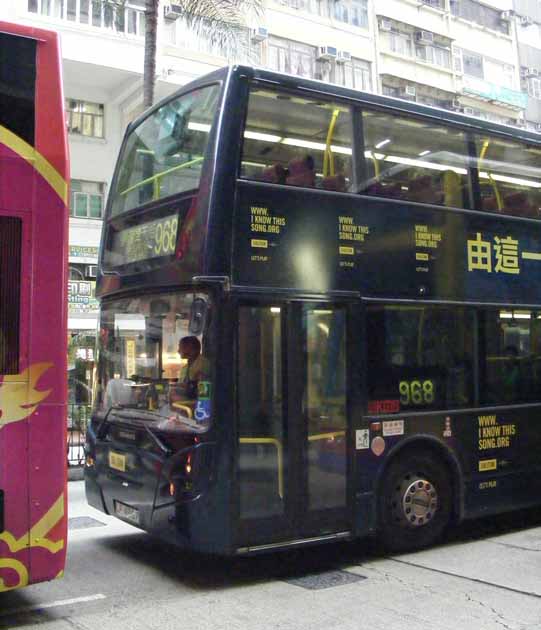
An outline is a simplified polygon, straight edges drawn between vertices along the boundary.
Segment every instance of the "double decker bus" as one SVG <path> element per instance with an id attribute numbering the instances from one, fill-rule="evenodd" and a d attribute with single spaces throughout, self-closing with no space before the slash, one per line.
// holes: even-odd
<path id="1" fill-rule="evenodd" d="M 61 79 L 61 62 L 58 38 L 55 33 L 0 21 L 0 592 L 59 577 L 64 570 L 66 545 L 66 524 L 67 262 L 68 223 L 67 210 L 68 154 Z"/>
<path id="2" fill-rule="evenodd" d="M 101 304 L 96 405 L 87 437 L 86 494 L 93 506 L 187 549 L 223 554 L 240 554 L 376 534 L 394 551 L 432 545 L 452 522 L 536 504 L 541 496 L 541 435 L 536 419 L 541 410 L 541 150 L 539 135 L 410 102 L 238 65 L 204 76 L 153 108 L 128 127 L 115 172 L 103 229 L 98 287 Z"/>

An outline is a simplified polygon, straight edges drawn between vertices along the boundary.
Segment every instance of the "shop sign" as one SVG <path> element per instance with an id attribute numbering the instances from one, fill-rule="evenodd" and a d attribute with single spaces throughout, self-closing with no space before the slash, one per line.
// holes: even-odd
<path id="1" fill-rule="evenodd" d="M 70 314 L 79 313 L 97 312 L 98 308 L 98 303 L 95 297 L 95 281 L 68 281 L 68 310 Z"/>
<path id="2" fill-rule="evenodd" d="M 75 262 L 91 264 L 97 264 L 98 258 L 98 247 L 93 246 L 71 245 L 69 247 L 69 258 L 70 262 Z"/>

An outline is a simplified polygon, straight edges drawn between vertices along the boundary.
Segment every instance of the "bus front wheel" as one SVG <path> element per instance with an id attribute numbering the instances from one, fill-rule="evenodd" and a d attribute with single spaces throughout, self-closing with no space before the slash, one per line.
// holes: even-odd
<path id="1" fill-rule="evenodd" d="M 389 466 L 380 489 L 379 512 L 380 537 L 386 548 L 392 551 L 409 551 L 429 546 L 439 539 L 450 521 L 452 509 L 452 485 L 449 471 L 445 465 L 439 463 L 432 454 L 420 451 L 415 451 L 397 457 Z"/>

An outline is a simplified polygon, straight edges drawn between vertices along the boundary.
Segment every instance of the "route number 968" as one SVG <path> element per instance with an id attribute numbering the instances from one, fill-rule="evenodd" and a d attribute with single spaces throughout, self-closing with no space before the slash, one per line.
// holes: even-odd
<path id="1" fill-rule="evenodd" d="M 432 380 L 414 380 L 410 381 L 400 381 L 399 386 L 400 400 L 401 406 L 428 406 L 434 403 L 435 397 L 435 386 Z"/>

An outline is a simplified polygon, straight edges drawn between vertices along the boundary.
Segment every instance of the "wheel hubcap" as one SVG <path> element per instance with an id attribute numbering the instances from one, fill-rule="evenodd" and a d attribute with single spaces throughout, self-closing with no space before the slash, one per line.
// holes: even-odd
<path id="1" fill-rule="evenodd" d="M 432 483 L 418 475 L 407 475 L 397 489 L 393 502 L 393 507 L 396 517 L 405 525 L 412 527 L 420 527 L 424 526 L 432 521 L 437 510 L 438 506 L 438 497 L 436 489 Z"/>

